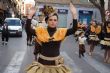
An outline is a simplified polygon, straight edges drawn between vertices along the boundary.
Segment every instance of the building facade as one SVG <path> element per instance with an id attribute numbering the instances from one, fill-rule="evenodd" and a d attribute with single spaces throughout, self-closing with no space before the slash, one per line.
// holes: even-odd
<path id="1" fill-rule="evenodd" d="M 70 25 L 72 22 L 72 17 L 71 13 L 69 9 L 69 5 L 70 1 L 68 0 L 36 0 L 36 3 L 39 9 L 38 10 L 39 12 L 41 8 L 45 5 L 50 5 L 57 9 L 58 11 L 59 19 L 59 23 L 58 27 L 65 27 L 69 28 L 72 26 Z M 92 5 L 89 1 L 90 0 L 72 0 L 74 5 L 76 6 L 78 15 L 78 20 L 83 23 L 89 25 L 90 21 L 93 19 L 99 22 L 101 22 L 101 16 L 99 10 Z"/>
<path id="2" fill-rule="evenodd" d="M 10 16 L 9 9 L 11 4 L 11 0 L 0 0 L 0 26 L 1 26 L 3 22 L 6 17 Z"/>
<path id="3" fill-rule="evenodd" d="M 0 0 L 0 18 L 1 18 L 3 19 L 7 16 L 5 15 L 8 8 L 9 3 L 8 2 L 6 3 L 7 0 Z"/>
<path id="4" fill-rule="evenodd" d="M 92 19 L 96 20 L 97 22 L 101 22 L 101 15 L 99 10 L 92 4 L 91 4 L 89 0 L 73 0 L 73 3 L 76 5 L 78 13 L 78 17 L 79 21 L 85 24 L 89 24 Z"/>
<path id="5" fill-rule="evenodd" d="M 17 5 L 17 4 L 16 0 L 0 0 L 0 17 L 4 19 L 4 18 L 9 17 L 11 17 L 12 13 L 13 14 L 17 15 L 18 11 L 16 7 Z"/>
<path id="6" fill-rule="evenodd" d="M 30 8 L 35 6 L 35 1 L 33 0 L 21 0 L 20 3 L 19 7 L 21 8 L 19 10 L 21 11 L 19 11 L 22 16 L 27 16 L 30 9 Z"/>

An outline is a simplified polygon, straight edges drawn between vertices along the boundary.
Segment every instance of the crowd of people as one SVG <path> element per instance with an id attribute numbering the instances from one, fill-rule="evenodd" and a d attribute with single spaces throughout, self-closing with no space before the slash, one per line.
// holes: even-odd
<path id="1" fill-rule="evenodd" d="M 110 30 L 109 32 L 110 28 L 110 22 L 108 21 L 104 22 L 106 23 L 100 24 L 102 23 L 98 23 L 94 20 L 91 20 L 90 25 L 89 26 L 82 24 L 79 22 L 78 21 L 77 27 L 77 31 L 75 33 L 76 40 L 78 41 L 79 45 L 79 55 L 80 59 L 82 54 L 83 57 L 85 52 L 86 52 L 86 48 L 85 47 L 87 44 L 85 44 L 85 41 L 87 41 L 87 42 L 89 46 L 89 50 L 88 55 L 91 56 L 93 55 L 93 53 L 95 46 L 100 45 L 101 49 L 104 49 L 105 53 L 104 54 L 104 62 L 106 63 L 110 63 Z"/>

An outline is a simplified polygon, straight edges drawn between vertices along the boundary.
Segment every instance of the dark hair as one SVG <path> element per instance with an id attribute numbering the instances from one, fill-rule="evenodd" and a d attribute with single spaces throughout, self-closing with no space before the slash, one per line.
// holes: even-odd
<path id="1" fill-rule="evenodd" d="M 58 14 L 56 13 L 52 13 L 48 15 L 45 17 L 45 21 L 47 24 L 47 22 L 49 18 L 49 17 L 54 16 L 56 16 L 58 20 Z"/>

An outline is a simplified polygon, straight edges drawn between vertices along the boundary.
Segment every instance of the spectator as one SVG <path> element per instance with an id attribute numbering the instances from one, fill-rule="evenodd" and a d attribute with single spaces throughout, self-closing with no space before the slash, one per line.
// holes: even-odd
<path id="1" fill-rule="evenodd" d="M 2 28 L 2 43 L 3 45 L 7 45 L 9 38 L 9 32 L 7 23 L 5 22 Z"/>

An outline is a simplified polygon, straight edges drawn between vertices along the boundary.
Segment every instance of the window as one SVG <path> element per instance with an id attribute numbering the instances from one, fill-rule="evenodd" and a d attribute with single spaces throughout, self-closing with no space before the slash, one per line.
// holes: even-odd
<path id="1" fill-rule="evenodd" d="M 10 26 L 19 26 L 20 24 L 20 20 L 6 20 L 7 24 Z"/>

